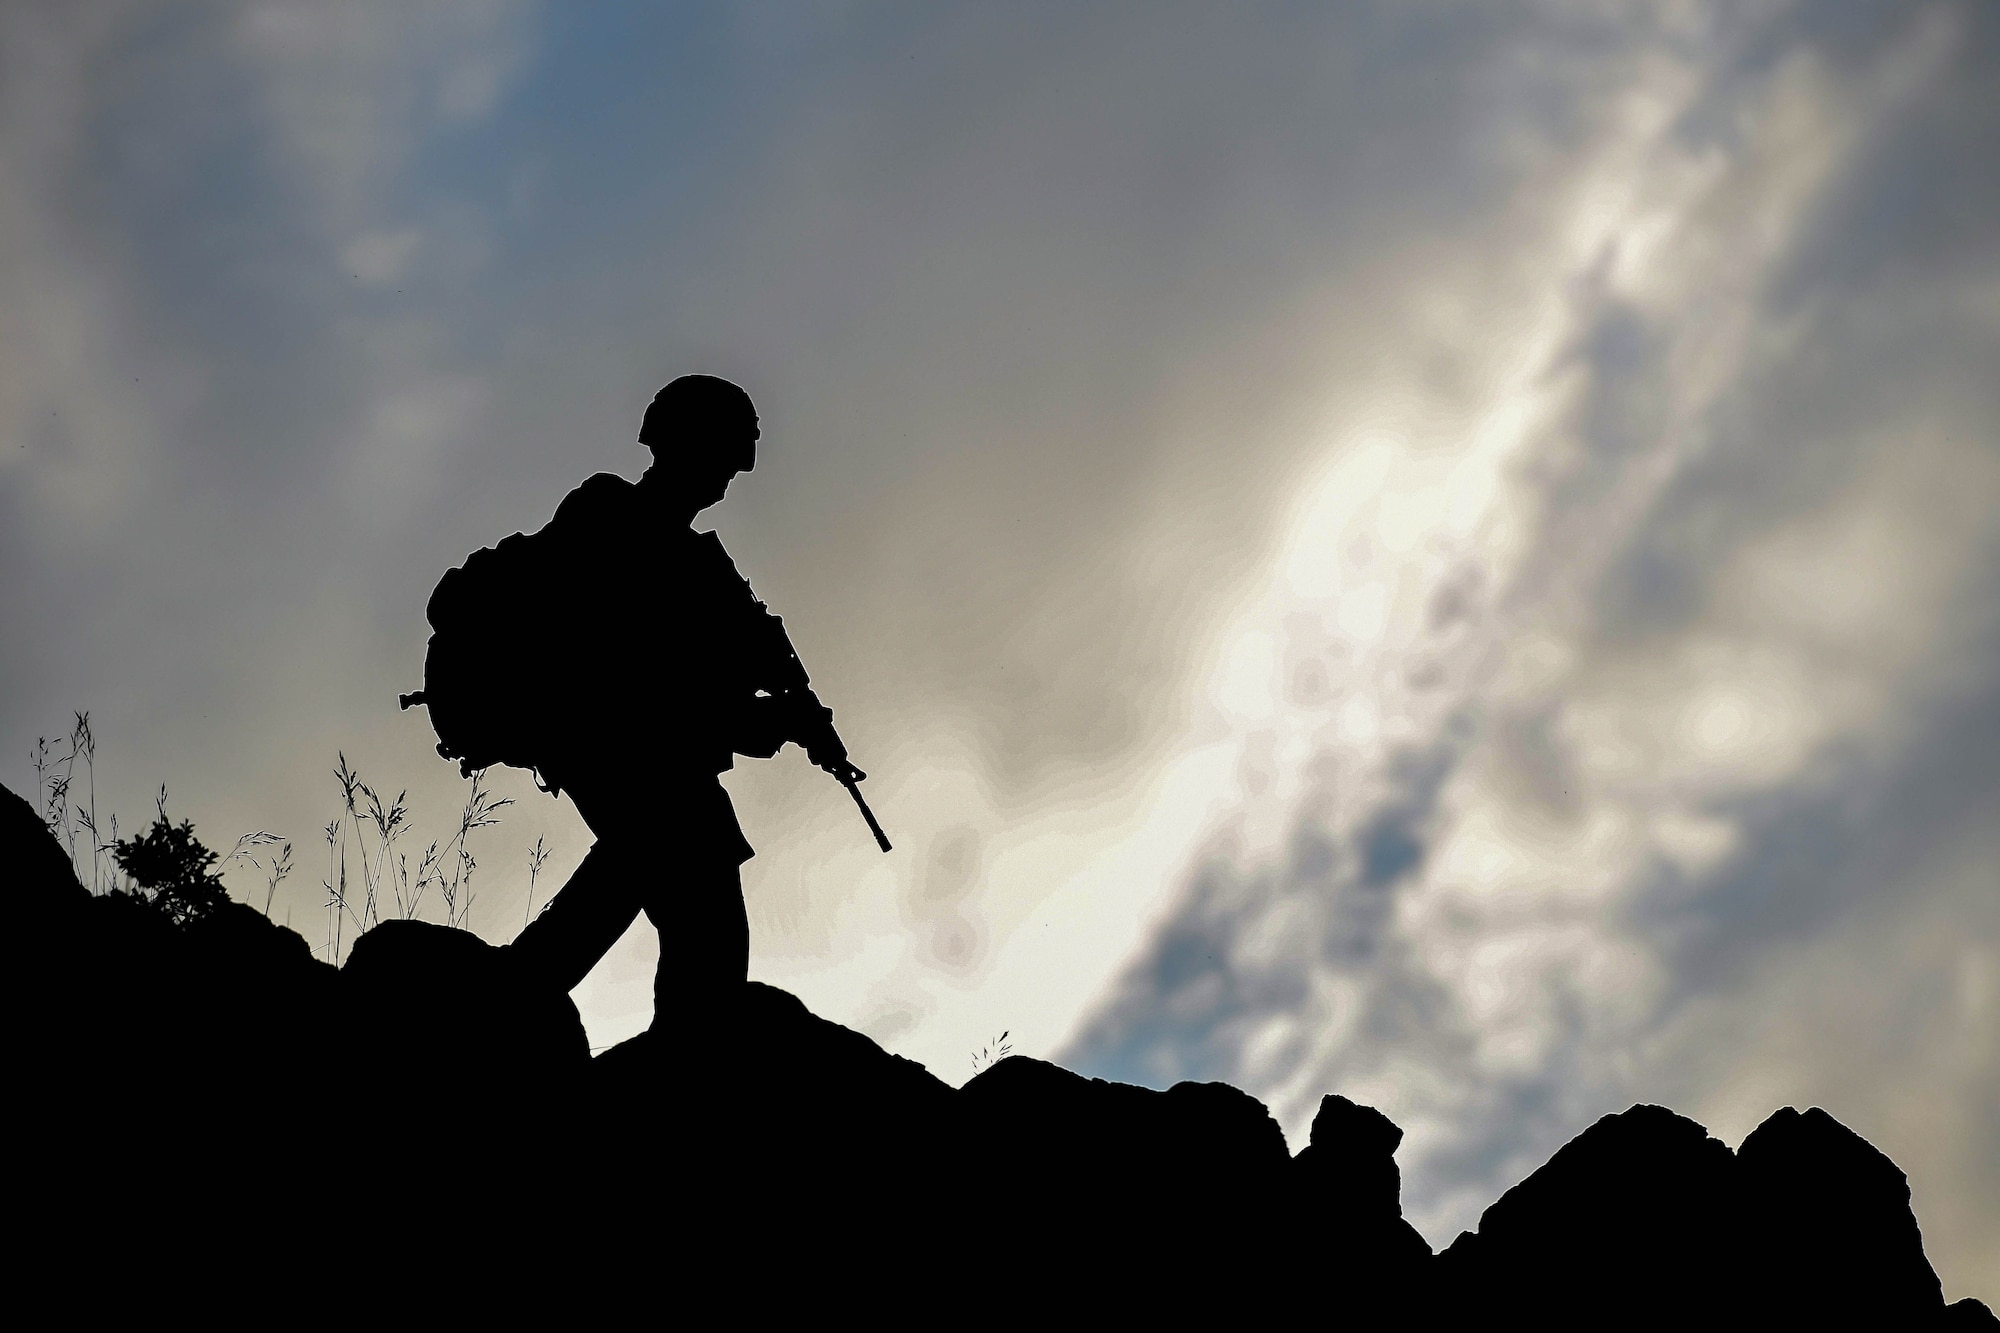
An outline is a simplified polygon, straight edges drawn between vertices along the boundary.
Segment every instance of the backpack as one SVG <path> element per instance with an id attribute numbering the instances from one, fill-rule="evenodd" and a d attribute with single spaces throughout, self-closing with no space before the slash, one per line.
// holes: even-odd
<path id="1" fill-rule="evenodd" d="M 402 709 L 424 704 L 437 735 L 439 756 L 458 761 L 463 776 L 499 763 L 534 770 L 547 756 L 543 710 L 531 704 L 523 613 L 544 601 L 536 594 L 549 586 L 548 552 L 537 549 L 536 538 L 517 532 L 492 547 L 476 551 L 443 575 L 427 603 L 427 618 L 433 630 L 427 646 L 422 690 L 398 696 Z"/>
<path id="2" fill-rule="evenodd" d="M 426 652 L 423 689 L 398 697 L 402 708 L 426 705 L 443 758 L 456 760 L 464 777 L 498 763 L 531 770 L 541 791 L 558 792 L 548 773 L 585 695 L 575 643 L 553 654 L 534 644 L 545 608 L 581 609 L 591 583 L 583 544 L 625 523 L 632 483 L 601 473 L 574 490 L 548 525 L 533 534 L 514 533 L 490 548 L 475 551 L 441 578 L 426 606 L 432 632 Z"/>

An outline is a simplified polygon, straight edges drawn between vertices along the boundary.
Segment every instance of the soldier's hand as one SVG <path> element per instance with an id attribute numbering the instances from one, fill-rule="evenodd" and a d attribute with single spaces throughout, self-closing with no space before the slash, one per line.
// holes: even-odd
<path id="1" fill-rule="evenodd" d="M 837 776 L 842 776 L 840 770 L 852 769 L 844 745 L 833 730 L 829 711 L 825 726 L 802 738 L 801 743 L 805 746 L 809 760 L 815 765 Z"/>
<path id="2" fill-rule="evenodd" d="M 865 778 L 864 774 L 849 762 L 846 750 L 834 727 L 832 711 L 814 697 L 800 700 L 794 737 L 806 750 L 810 762 L 844 782 L 857 782 Z"/>
<path id="3" fill-rule="evenodd" d="M 824 770 L 844 784 L 852 785 L 865 780 L 868 775 L 844 758 L 837 761 L 820 765 Z"/>

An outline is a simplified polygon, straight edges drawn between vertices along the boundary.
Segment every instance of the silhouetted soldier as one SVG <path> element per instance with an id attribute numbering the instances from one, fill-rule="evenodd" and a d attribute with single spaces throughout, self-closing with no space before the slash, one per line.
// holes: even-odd
<path id="1" fill-rule="evenodd" d="M 552 653 L 569 660 L 548 678 L 552 697 L 533 700 L 537 767 L 550 788 L 567 790 L 597 840 L 566 885 L 510 947 L 517 961 L 562 990 L 572 989 L 643 911 L 661 934 L 661 958 L 655 984 L 655 1020 L 724 1000 L 746 981 L 749 934 L 738 868 L 753 855 L 718 777 L 739 755 L 771 757 L 789 740 L 802 744 L 811 760 L 850 787 L 860 779 L 776 618 L 757 600 L 713 532 L 693 531 L 694 516 L 722 499 L 732 478 L 755 467 L 758 421 L 748 394 L 727 380 L 691 374 L 663 387 L 644 416 L 639 436 L 656 460 L 636 484 L 607 473 L 593 476 L 570 494 L 534 542 L 537 556 L 562 570 L 549 594 L 566 625 L 552 635 Z"/>

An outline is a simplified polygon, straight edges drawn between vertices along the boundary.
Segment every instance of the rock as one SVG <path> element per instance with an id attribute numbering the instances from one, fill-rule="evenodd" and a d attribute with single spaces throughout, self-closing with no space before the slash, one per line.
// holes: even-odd
<path id="1" fill-rule="evenodd" d="M 437 1097 L 478 1108 L 479 1116 L 521 1097 L 539 1103 L 566 1085 L 578 1084 L 589 1068 L 589 1045 L 579 1014 L 569 996 L 535 987 L 509 965 L 507 954 L 468 931 L 420 921 L 398 920 L 381 923 L 357 938 L 339 975 L 339 1000 L 353 1074 L 396 1100 Z"/>
<path id="2" fill-rule="evenodd" d="M 1983 1302 L 1975 1298 L 1966 1297 L 1947 1307 L 1938 1327 L 1948 1333 L 1974 1333 L 1978 1330 L 2000 1330 L 2000 1318 Z"/>
<path id="3" fill-rule="evenodd" d="M 323 1111 L 342 1166 L 334 1216 L 345 1215 L 357 1233 L 371 1217 L 403 1236 L 425 1237 L 429 1260 L 476 1286 L 519 1286 L 519 1266 L 493 1237 L 517 1236 L 575 1216 L 595 1188 L 555 1146 L 588 1141 L 577 1096 L 590 1068 L 588 1040 L 569 996 L 536 986 L 498 949 L 468 931 L 419 921 L 397 920 L 379 924 L 356 939 L 339 974 Z M 400 1269 L 393 1265 L 357 1277 L 354 1300 L 401 1304 Z"/>
<path id="4" fill-rule="evenodd" d="M 626 1300 L 648 1301 L 662 1254 L 672 1254 L 696 1282 L 746 1270 L 746 1253 L 766 1255 L 774 1281 L 759 1284 L 759 1307 L 769 1314 L 783 1298 L 807 1303 L 798 1313 L 825 1317 L 814 1305 L 865 1267 L 901 1268 L 963 1256 L 956 1237 L 930 1224 L 933 1211 L 958 1192 L 956 1163 L 963 1159 L 953 1090 L 915 1062 L 890 1054 L 859 1033 L 811 1014 L 795 996 L 764 984 L 748 983 L 733 1005 L 679 1016 L 596 1057 L 586 1084 L 585 1132 L 556 1148 L 579 1177 L 604 1183 L 573 1211 L 580 1224 L 564 1239 L 565 1251 L 602 1274 Z"/>
<path id="5" fill-rule="evenodd" d="M 83 909 L 90 895 L 78 881 L 69 857 L 29 802 L 6 787 L 0 785 L 0 887 L 15 923 L 9 937 L 18 940 L 49 928 L 59 920 L 68 920 Z"/>
<path id="6" fill-rule="evenodd" d="M 1259 1101 L 1223 1083 L 1180 1083 L 1164 1091 L 1106 1082 L 1021 1056 L 1001 1061 L 958 1090 L 772 987 L 755 984 L 701 1012 L 669 1013 L 651 1031 L 592 1060 L 574 1004 L 525 980 L 506 951 L 444 926 L 392 921 L 362 935 L 337 974 L 290 931 L 237 903 L 181 927 L 141 898 L 86 893 L 25 800 L 0 789 L 0 870 L 25 908 L 9 920 L 5 957 L 26 988 L 9 1047 L 18 1131 L 13 1200 L 49 1240 L 25 1251 L 45 1282 L 72 1294 L 96 1279 L 97 1251 L 72 1238 L 105 1233 L 143 1241 L 117 1273 L 125 1290 L 240 1296 L 264 1315 L 333 1290 L 355 1319 L 418 1310 L 458 1319 L 485 1299 L 496 1317 L 572 1319 L 582 1292 L 607 1309 L 729 1298 L 772 1318 L 823 1319 L 829 1300 L 859 1291 L 900 1314 L 1239 1321 L 1290 1316 L 1299 1305 L 1362 1325 L 1670 1328 L 1805 1325 L 1972 1329 L 1997 1325 L 1976 1299 L 1945 1307 L 1898 1168 L 1822 1110 L 1777 1112 L 1732 1154 L 1693 1122 L 1651 1105 L 1601 1119 L 1488 1209 L 1478 1228 L 1435 1258 L 1401 1214 L 1398 1127 L 1377 1110 L 1329 1095 L 1296 1159 Z M 285 1245 L 248 1276 L 223 1257 L 246 1222 Z"/>
<path id="7" fill-rule="evenodd" d="M 1404 1132 L 1377 1109 L 1359 1105 L 1337 1094 L 1324 1097 L 1311 1125 L 1309 1146 L 1298 1154 L 1294 1171 L 1321 1206 L 1333 1208 L 1359 1222 L 1386 1221 L 1401 1218 L 1400 1173 L 1394 1157 Z"/>
<path id="8" fill-rule="evenodd" d="M 1457 1317 L 1525 1318 L 1567 1326 L 1678 1328 L 1732 1321 L 1742 1302 L 1740 1209 L 1733 1156 L 1698 1124 L 1659 1106 L 1637 1105 L 1622 1114 L 1604 1116 L 1486 1210 L 1475 1233 L 1463 1233 L 1439 1258 L 1445 1298 Z"/>
<path id="9" fill-rule="evenodd" d="M 1349 1298 L 1376 1312 L 1407 1298 L 1433 1254 L 1421 1235 L 1403 1218 L 1400 1201 L 1400 1173 L 1394 1157 L 1404 1132 L 1379 1111 L 1336 1095 L 1325 1096 L 1311 1126 L 1309 1145 L 1295 1157 L 1292 1168 L 1303 1251 L 1300 1257 L 1310 1272 L 1342 1282 Z"/>
<path id="10" fill-rule="evenodd" d="M 608 1050 L 591 1063 L 593 1115 L 631 1127 L 637 1138 L 684 1161 L 680 1172 L 688 1186 L 739 1189 L 747 1179 L 808 1194 L 839 1184 L 861 1192 L 849 1202 L 863 1204 L 884 1189 L 909 1186 L 936 1169 L 937 1136 L 953 1113 L 952 1090 L 919 1064 L 888 1053 L 859 1033 L 811 1014 L 796 997 L 770 986 L 748 982 L 734 1006 L 680 1017 Z M 670 1132 L 682 1142 L 661 1144 Z"/>
<path id="11" fill-rule="evenodd" d="M 1259 1101 L 1226 1084 L 1181 1083 L 1164 1092 L 1087 1078 L 1038 1060 L 1013 1055 L 983 1072 L 961 1089 L 969 1133 L 989 1151 L 1009 1161 L 1014 1187 L 1064 1188 L 1087 1193 L 1129 1192 L 1139 1209 L 1149 1208 L 1158 1196 L 1231 1196 L 1273 1190 L 1284 1177 L 1289 1160 L 1282 1133 Z"/>
<path id="12" fill-rule="evenodd" d="M 253 1087 L 264 1090 L 280 1073 L 300 1066 L 318 1022 L 316 1003 L 332 970 L 315 961 L 303 938 L 234 902 L 183 931 L 144 898 L 117 891 L 94 896 L 79 883 L 66 854 L 25 799 L 0 787 L 0 870 L 16 908 L 4 937 L 7 971 L 43 1019 L 13 1034 L 17 1054 L 43 1083 L 29 1112 L 77 1137 L 115 1139 L 130 1133 L 136 1115 L 160 1138 L 200 1138 L 205 1121 Z M 122 1168 L 115 1150 L 101 1169 L 114 1175 Z"/>
<path id="13" fill-rule="evenodd" d="M 1115 1275 L 1120 1308 L 1181 1317 L 1229 1306 L 1240 1312 L 1259 1311 L 1280 1294 L 1270 1285 L 1247 1284 L 1242 1275 L 1280 1262 L 1290 1222 L 1282 1214 L 1291 1163 L 1281 1130 L 1259 1101 L 1226 1084 L 1179 1083 L 1164 1092 L 1087 1078 L 1038 1060 L 1015 1056 L 993 1065 L 959 1090 L 965 1115 L 964 1176 L 982 1187 L 983 1226 L 1000 1255 L 1028 1236 L 1049 1260 L 1035 1272 L 1043 1287 L 1025 1286 L 1017 1295 L 1031 1309 L 1038 1298 L 1059 1298 L 1080 1285 L 1105 1290 L 1106 1275 Z"/>
<path id="14" fill-rule="evenodd" d="M 66 856 L 24 800 L 0 789 L 0 870 L 19 910 L 9 916 L 4 947 L 8 976 L 24 1001 L 7 1035 L 15 1141 L 32 1147 L 18 1155 L 9 1177 L 16 1210 L 52 1237 L 104 1234 L 147 1238 L 140 1248 L 182 1283 L 218 1238 L 248 1215 L 280 1227 L 304 1205 L 292 1172 L 275 1169 L 260 1148 L 309 1119 L 304 1080 L 325 1057 L 323 1003 L 333 970 L 314 960 L 303 939 L 236 903 L 183 930 L 145 899 L 118 891 L 92 896 L 77 880 Z M 120 1269 L 119 1280 L 144 1287 L 134 1260 Z"/>
<path id="15" fill-rule="evenodd" d="M 1881 1152 L 1818 1107 L 1802 1113 L 1789 1106 L 1773 1114 L 1746 1138 L 1736 1153 L 1742 1179 L 1745 1214 L 1758 1266 L 1773 1277 L 1772 1315 L 1809 1323 L 1915 1327 L 1940 1317 L 1945 1309 L 1940 1282 L 1925 1256 L 1905 1174 Z"/>
<path id="16" fill-rule="evenodd" d="M 313 950 L 299 933 L 273 921 L 258 910 L 242 903 L 232 902 L 191 922 L 184 930 L 190 944 L 208 967 L 228 969 L 243 978 L 286 978 L 312 973 L 317 965 Z"/>

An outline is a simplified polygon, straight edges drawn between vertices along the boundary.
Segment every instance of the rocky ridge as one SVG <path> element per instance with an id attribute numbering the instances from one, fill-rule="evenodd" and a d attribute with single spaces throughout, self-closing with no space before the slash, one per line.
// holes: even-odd
<path id="1" fill-rule="evenodd" d="M 522 985 L 501 950 L 443 926 L 393 921 L 362 935 L 339 970 L 315 958 L 302 938 L 240 903 L 178 928 L 130 897 L 89 894 L 25 801 L 0 787 L 0 875 L 16 908 L 5 946 L 18 991 L 16 1104 L 26 1112 L 15 1167 L 30 1286 L 97 1313 L 325 1311 L 353 1316 L 706 1310 L 855 1316 L 889 1322 L 1095 1309 L 1122 1316 L 1278 1316 L 1303 1308 L 1333 1319 L 1447 1328 L 1526 1318 L 1551 1326 L 2000 1328 L 1978 1300 L 1946 1305 L 1895 1163 L 1820 1109 L 1777 1111 L 1733 1152 L 1694 1122 L 1655 1105 L 1603 1117 L 1485 1211 L 1479 1226 L 1436 1255 L 1400 1214 L 1397 1127 L 1377 1110 L 1328 1095 L 1296 1156 L 1261 1103 L 1229 1085 L 1184 1083 L 1162 1091 L 1095 1080 L 1025 1056 L 1003 1059 L 957 1090 L 771 987 L 752 983 L 731 1011 L 684 1015 L 592 1058 L 573 1003 Z"/>

